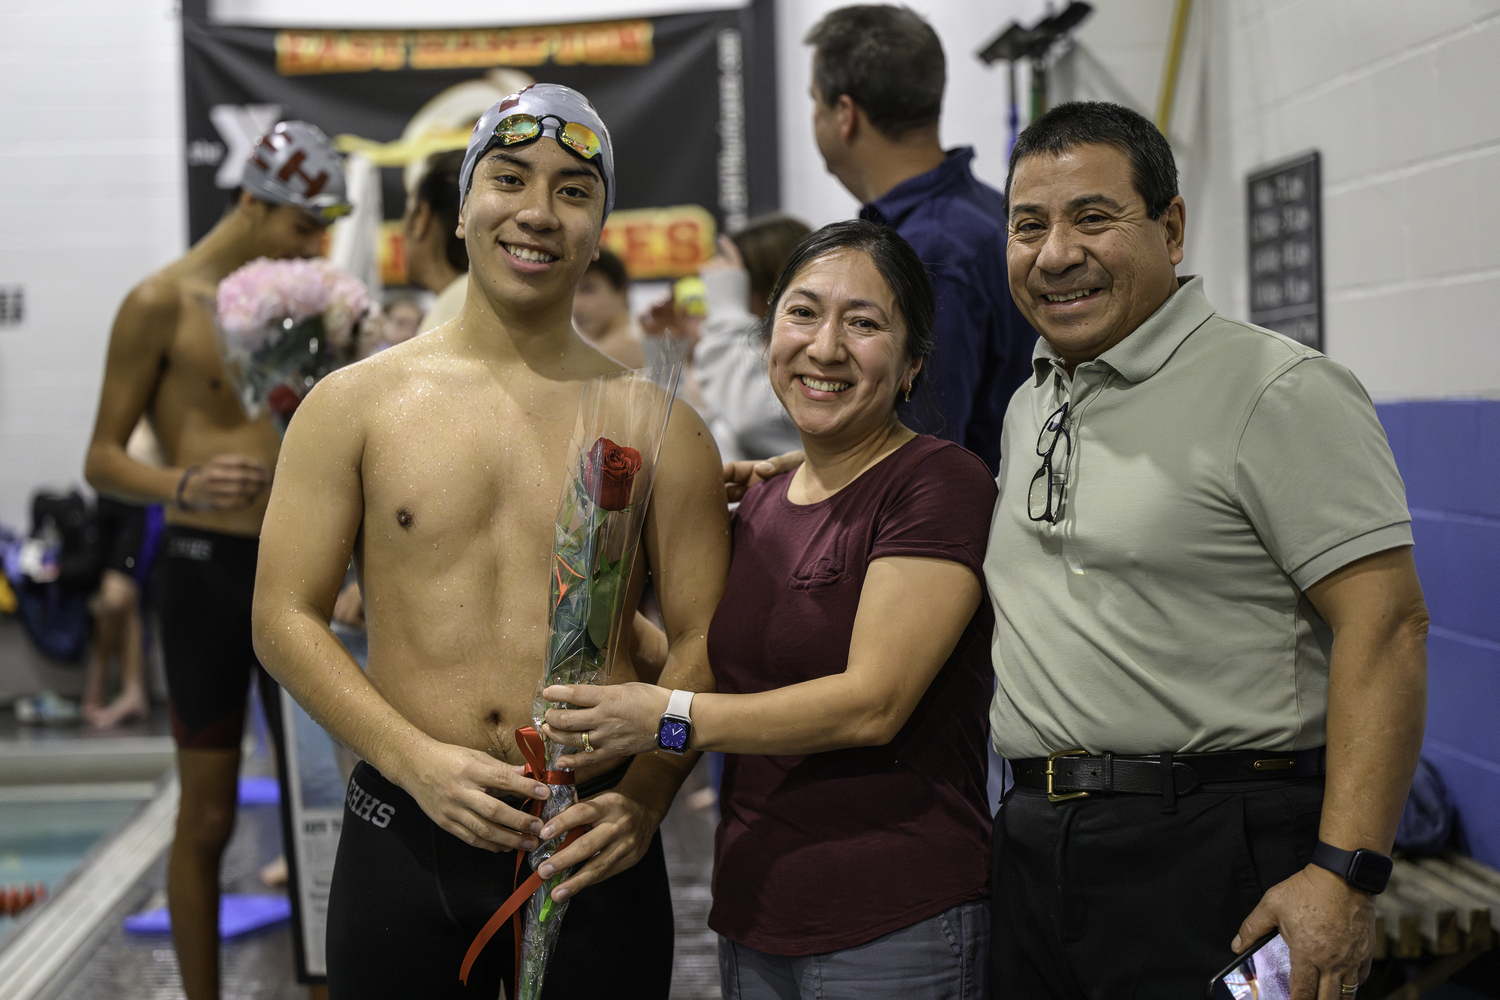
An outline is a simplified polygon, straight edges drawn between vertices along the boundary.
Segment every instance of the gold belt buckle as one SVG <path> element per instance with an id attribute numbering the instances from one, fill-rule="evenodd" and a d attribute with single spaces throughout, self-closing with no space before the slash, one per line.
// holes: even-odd
<path id="1" fill-rule="evenodd" d="M 1046 779 L 1046 791 L 1049 802 L 1054 803 L 1089 797 L 1090 792 L 1082 791 L 1064 794 L 1054 793 L 1054 781 L 1056 777 L 1054 763 L 1057 758 L 1083 756 L 1089 756 L 1088 751 L 1079 749 L 1052 753 L 1047 756 Z"/>

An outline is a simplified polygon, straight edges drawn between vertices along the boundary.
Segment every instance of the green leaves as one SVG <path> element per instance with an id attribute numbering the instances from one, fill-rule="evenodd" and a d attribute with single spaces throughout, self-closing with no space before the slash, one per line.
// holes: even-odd
<path id="1" fill-rule="evenodd" d="M 588 624 L 588 635 L 594 646 L 601 650 L 607 649 L 616 605 L 623 592 L 625 584 L 624 578 L 626 558 L 622 558 L 613 562 L 605 560 L 592 580 Z"/>

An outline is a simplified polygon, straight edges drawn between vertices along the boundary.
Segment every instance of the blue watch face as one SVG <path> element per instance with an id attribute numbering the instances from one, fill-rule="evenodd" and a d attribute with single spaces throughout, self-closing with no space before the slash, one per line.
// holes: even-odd
<path id="1" fill-rule="evenodd" d="M 663 748 L 676 751 L 681 751 L 685 749 L 688 741 L 688 724 L 678 721 L 663 721 L 660 727 L 658 741 Z"/>

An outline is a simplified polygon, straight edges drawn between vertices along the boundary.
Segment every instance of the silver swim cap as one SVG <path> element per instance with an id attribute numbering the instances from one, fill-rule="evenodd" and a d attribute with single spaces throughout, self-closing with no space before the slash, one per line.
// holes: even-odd
<path id="1" fill-rule="evenodd" d="M 556 84 L 540 83 L 526 88 L 495 104 L 482 115 L 474 127 L 461 168 L 459 183 L 462 198 L 466 198 L 478 160 L 493 147 L 525 144 L 548 134 L 565 149 L 599 169 L 606 189 L 604 217 L 608 217 L 614 205 L 616 188 L 611 140 L 607 128 L 587 98 L 572 88 Z M 582 126 L 582 131 L 569 126 Z M 590 152 L 597 145 L 597 152 Z"/>
<path id="2" fill-rule="evenodd" d="M 244 168 L 241 186 L 257 198 L 268 203 L 298 207 L 326 224 L 353 210 L 348 202 L 341 158 L 327 137 L 317 126 L 301 121 L 280 122 L 257 141 Z"/>

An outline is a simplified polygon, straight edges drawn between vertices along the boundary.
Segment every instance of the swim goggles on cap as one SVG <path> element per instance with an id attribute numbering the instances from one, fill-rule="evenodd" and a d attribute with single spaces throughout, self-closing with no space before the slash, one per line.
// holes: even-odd
<path id="1" fill-rule="evenodd" d="M 492 132 L 501 147 L 525 144 L 538 138 L 543 134 L 544 122 L 549 119 L 559 123 L 555 133 L 558 142 L 586 162 L 602 158 L 602 142 L 595 132 L 583 124 L 566 121 L 557 115 L 545 114 L 539 116 L 526 113 L 517 113 L 501 119 Z"/>
<path id="2" fill-rule="evenodd" d="M 353 212 L 353 206 L 350 204 L 342 202 L 324 206 L 299 206 L 323 223 L 330 223 Z"/>

